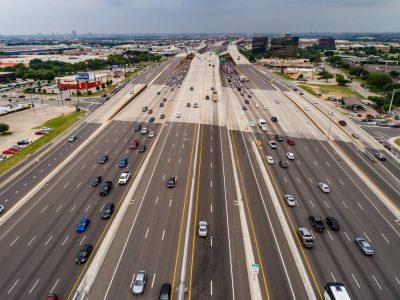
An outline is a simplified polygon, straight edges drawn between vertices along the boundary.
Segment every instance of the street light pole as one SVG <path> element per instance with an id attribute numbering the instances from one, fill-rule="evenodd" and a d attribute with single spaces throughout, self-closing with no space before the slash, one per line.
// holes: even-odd
<path id="1" fill-rule="evenodd" d="M 393 102 L 396 89 L 393 89 L 393 91 L 390 104 L 388 114 L 388 119 L 390 117 L 391 107 L 392 109 L 392 104 Z"/>

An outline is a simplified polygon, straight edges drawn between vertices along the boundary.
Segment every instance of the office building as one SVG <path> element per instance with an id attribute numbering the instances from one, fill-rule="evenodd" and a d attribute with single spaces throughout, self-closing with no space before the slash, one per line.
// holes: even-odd
<path id="1" fill-rule="evenodd" d="M 257 53 L 262 53 L 266 52 L 267 49 L 268 39 L 266 36 L 256 36 L 252 38 L 252 52 L 256 54 Z"/>
<path id="2" fill-rule="evenodd" d="M 324 49 L 335 49 L 335 38 L 331 37 L 323 37 L 318 40 L 318 46 Z"/>
<path id="3" fill-rule="evenodd" d="M 273 37 L 271 38 L 271 42 L 270 49 L 272 58 L 273 57 L 284 58 L 297 57 L 298 53 L 299 41 L 299 37 L 294 37 L 290 35 L 284 35 L 286 36 L 278 37 Z"/>

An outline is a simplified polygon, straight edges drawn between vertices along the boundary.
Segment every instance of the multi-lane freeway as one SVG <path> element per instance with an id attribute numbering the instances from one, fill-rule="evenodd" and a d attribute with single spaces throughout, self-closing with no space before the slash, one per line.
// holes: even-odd
<path id="1" fill-rule="evenodd" d="M 180 55 L 144 72 L 72 130 L 79 138 L 72 143 L 61 137 L 28 162 L 16 176 L 17 169 L 4 175 L 0 196 L 10 212 L 0 218 L 1 266 L 4 271 L 0 283 L 2 299 L 42 299 L 49 293 L 56 293 L 60 299 L 122 299 L 134 298 L 135 275 L 144 270 L 147 276 L 142 299 L 157 299 L 163 284 L 170 283 L 172 299 L 323 299 L 326 282 L 343 282 L 352 299 L 398 299 L 400 285 L 399 258 L 399 162 L 392 156 L 385 162 L 371 161 L 363 152 L 384 151 L 383 147 L 349 119 L 349 127 L 342 128 L 337 124 L 338 114 L 328 115 L 329 106 L 308 94 L 299 95 L 290 84 L 268 72 L 251 66 L 232 44 L 227 49 L 231 56 L 230 62 L 220 62 L 219 56 L 207 50 L 226 50 L 226 44 L 209 46 L 201 53 Z M 99 187 L 89 186 L 93 178 L 99 176 L 114 183 L 109 195 L 99 196 Z M 79 265 L 74 261 L 77 252 L 83 244 L 91 244 L 94 250 L 86 263 Z M 313 249 L 304 248 L 298 234 L 300 226 L 310 229 L 315 245 Z M 353 241 L 360 236 L 370 242 L 375 252 L 372 257 L 364 256 Z M 319 234 L 309 222 L 309 216 L 321 217 L 327 228 Z M 113 216 L 106 220 L 101 218 L 102 207 L 111 202 L 116 206 Z M 75 227 L 83 216 L 92 220 L 84 233 L 75 232 Z M 335 216 L 340 225 L 340 231 L 331 230 L 324 219 Z M 131 177 L 126 185 L 117 185 L 121 171 L 131 171 Z M 153 137 L 134 129 L 139 125 L 155 132 Z M 331 193 L 323 193 L 318 186 L 321 181 L 329 185 Z M 295 206 L 288 206 L 284 195 L 293 195 Z M 139 148 L 132 151 L 129 146 L 134 139 L 139 140 Z M 121 169 L 117 163 L 123 158 L 128 158 L 128 165 Z M 106 164 L 98 164 L 99 156 L 110 155 Z M 207 222 L 207 234 L 199 229 L 199 222 Z M 267 123 L 263 131 L 258 125 L 261 118 Z M 288 168 L 283 168 L 278 162 L 288 160 Z M 172 187 L 167 184 L 172 177 L 176 181 Z M 239 80 L 239 74 L 244 74 L 248 81 Z M 146 148 L 142 154 L 137 150 L 144 144 Z M 359 133 L 360 139 L 351 138 L 353 133 Z M 276 141 L 277 147 L 272 148 L 270 141 Z M 274 162 L 265 160 L 270 155 Z M 136 95 L 128 94 L 134 88 Z"/>

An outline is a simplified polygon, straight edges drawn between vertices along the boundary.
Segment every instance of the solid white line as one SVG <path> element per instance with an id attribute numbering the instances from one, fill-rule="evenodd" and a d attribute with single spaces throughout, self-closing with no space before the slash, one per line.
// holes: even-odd
<path id="1" fill-rule="evenodd" d="M 372 276 L 374 280 L 378 286 L 381 291 L 382 289 L 382 288 L 377 280 L 373 274 Z"/>
<path id="2" fill-rule="evenodd" d="M 39 277 L 29 292 L 30 295 L 31 293 L 39 281 Z"/>
<path id="3" fill-rule="evenodd" d="M 56 211 L 56 213 L 61 209 L 62 205 L 63 204 L 61 204 Z"/>
<path id="4" fill-rule="evenodd" d="M 353 273 L 352 272 L 352 276 L 355 282 L 358 287 L 359 289 L 360 287 L 360 286 Z"/>
<path id="5" fill-rule="evenodd" d="M 53 235 L 51 235 L 44 245 L 47 246 L 47 245 L 51 239 L 52 239 Z"/>
<path id="6" fill-rule="evenodd" d="M 162 241 L 164 238 L 165 234 L 165 230 L 164 228 L 162 236 Z"/>
<path id="7" fill-rule="evenodd" d="M 36 237 L 36 234 L 27 245 L 27 246 L 31 246 L 30 245 Z"/>
<path id="8" fill-rule="evenodd" d="M 151 288 L 153 288 L 156 274 L 154 272 L 151 286 Z"/>
<path id="9" fill-rule="evenodd" d="M 86 234 L 82 239 L 80 243 L 79 244 L 79 245 L 83 245 L 82 244 L 86 237 Z"/>
<path id="10" fill-rule="evenodd" d="M 52 288 L 50 292 L 50 293 L 54 293 L 53 292 L 59 281 L 59 277 L 56 282 Z"/>
<path id="11" fill-rule="evenodd" d="M 149 226 L 146 231 L 145 238 L 146 240 L 148 235 L 149 230 Z"/>
<path id="12" fill-rule="evenodd" d="M 10 244 L 10 247 L 18 240 L 20 236 L 17 236 L 14 241 Z"/>
<path id="13" fill-rule="evenodd" d="M 65 239 L 61 245 L 61 246 L 65 246 L 64 245 L 69 238 L 69 234 Z"/>
<path id="14" fill-rule="evenodd" d="M 19 277 L 13 285 L 8 292 L 8 294 L 10 294 L 12 290 L 19 281 L 20 280 Z"/>
<path id="15" fill-rule="evenodd" d="M 48 205 L 46 205 L 41 211 L 42 214 L 48 207 Z"/>

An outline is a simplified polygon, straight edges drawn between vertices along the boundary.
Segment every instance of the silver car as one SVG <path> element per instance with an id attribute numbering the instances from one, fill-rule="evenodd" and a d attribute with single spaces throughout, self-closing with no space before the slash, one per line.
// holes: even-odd
<path id="1" fill-rule="evenodd" d="M 136 273 L 134 277 L 134 281 L 132 289 L 133 294 L 136 295 L 142 295 L 144 291 L 144 289 L 146 282 L 147 276 L 146 271 L 140 271 Z"/>
<path id="2" fill-rule="evenodd" d="M 285 195 L 284 197 L 288 206 L 293 207 L 296 205 L 296 202 L 293 196 L 291 195 Z"/>
<path id="3" fill-rule="evenodd" d="M 371 256 L 374 254 L 374 251 L 371 246 L 369 242 L 365 239 L 361 237 L 359 237 L 355 239 L 355 242 L 357 246 L 361 251 L 364 255 Z"/>
<path id="4" fill-rule="evenodd" d="M 318 185 L 321 191 L 325 193 L 329 193 L 330 191 L 330 190 L 329 186 L 325 183 L 318 183 Z"/>
<path id="5" fill-rule="evenodd" d="M 205 221 L 200 221 L 199 224 L 199 229 L 198 233 L 199 237 L 206 237 L 207 235 L 207 222 Z"/>

